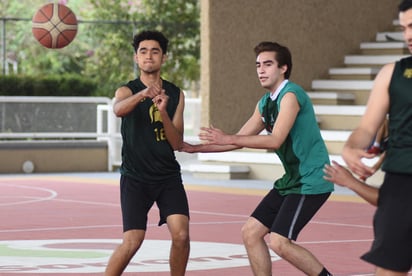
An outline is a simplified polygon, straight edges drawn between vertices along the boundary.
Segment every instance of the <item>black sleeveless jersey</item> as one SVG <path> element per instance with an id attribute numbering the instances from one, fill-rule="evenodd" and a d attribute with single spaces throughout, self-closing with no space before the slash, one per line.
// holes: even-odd
<path id="1" fill-rule="evenodd" d="M 390 82 L 389 91 L 390 104 L 389 109 L 389 137 L 388 146 L 382 169 L 387 172 L 412 174 L 412 56 L 402 59 L 395 63 L 393 74 Z"/>
<path id="2" fill-rule="evenodd" d="M 162 182 L 172 178 L 181 177 L 180 172 L 180 166 L 176 159 L 174 151 L 166 138 L 164 129 L 160 114 L 156 107 L 149 97 L 141 102 L 128 114 L 122 118 L 121 128 L 121 132 L 123 140 L 122 149 L 122 164 L 120 168 L 121 175 L 122 174 L 142 182 L 153 183 Z M 180 94 L 180 88 L 167 81 L 162 80 L 162 86 L 169 98 L 167 108 L 168 115 L 172 120 L 179 102 Z M 127 83 L 126 86 L 135 94 L 146 88 L 139 78 Z"/>

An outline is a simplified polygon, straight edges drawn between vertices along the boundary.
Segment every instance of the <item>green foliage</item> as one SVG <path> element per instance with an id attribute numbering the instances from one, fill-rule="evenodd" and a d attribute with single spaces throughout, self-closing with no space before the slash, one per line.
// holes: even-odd
<path id="1" fill-rule="evenodd" d="M 33 76 L 21 76 L 17 75 L 5 76 L 0 76 L 0 95 L 7 96 L 96 96 L 97 84 L 93 81 L 78 75 L 68 74 L 63 74 L 61 75 L 53 75 L 41 77 Z"/>
<path id="2" fill-rule="evenodd" d="M 187 86 L 187 82 L 198 80 L 200 76 L 200 12 L 199 1 L 195 0 L 188 1 L 186 0 L 141 0 L 144 7 L 142 14 L 142 19 L 156 18 L 152 23 L 152 28 L 163 32 L 170 39 L 169 62 L 165 66 L 163 71 L 166 78 L 169 78 L 183 87 Z M 143 30 L 142 26 L 138 26 L 136 32 Z"/>
<path id="3" fill-rule="evenodd" d="M 117 0 L 67 0 L 67 5 L 76 15 L 79 21 L 78 32 L 74 41 L 63 49 L 46 49 L 35 40 L 31 33 L 31 18 L 39 7 L 47 3 L 43 0 L 22 1 L 0 1 L 0 17 L 7 18 L 5 22 L 6 32 L 6 47 L 7 57 L 18 62 L 18 75 L 33 76 L 40 78 L 49 75 L 71 74 L 86 77 L 98 83 L 98 89 L 95 95 L 112 97 L 116 88 L 131 79 L 135 78 L 137 74 L 133 59 L 133 49 L 131 45 L 133 34 L 145 29 L 154 29 L 164 32 L 170 41 L 169 58 L 164 66 L 162 77 L 176 83 L 184 89 L 188 89 L 198 82 L 200 77 L 200 20 L 199 0 L 143 0 L 139 1 Z"/>

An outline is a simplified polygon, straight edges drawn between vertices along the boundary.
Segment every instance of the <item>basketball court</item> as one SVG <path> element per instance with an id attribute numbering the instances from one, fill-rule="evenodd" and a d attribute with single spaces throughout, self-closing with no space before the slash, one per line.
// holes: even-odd
<path id="1" fill-rule="evenodd" d="M 119 181 L 119 173 L 95 173 L 69 174 L 0 175 L 0 217 L 1 221 L 0 236 L 0 275 L 101 275 L 113 250 L 120 241 L 122 232 L 118 185 Z M 241 240 L 240 229 L 257 203 L 271 186 L 271 182 L 247 180 L 214 180 L 196 179 L 189 175 L 183 175 L 188 195 L 191 212 L 191 253 L 186 276 L 228 276 L 251 275 L 246 253 Z M 373 275 L 374 267 L 358 259 L 360 255 L 369 249 L 372 239 L 373 231 L 371 226 L 374 208 L 346 190 L 339 188 L 301 234 L 297 241 L 312 251 L 334 275 Z M 169 275 L 168 258 L 170 242 L 167 226 L 157 227 L 158 214 L 155 206 L 150 213 L 146 239 L 141 249 L 133 259 L 124 275 Z M 272 258 L 274 275 L 298 275 L 302 274 L 273 253 Z"/>

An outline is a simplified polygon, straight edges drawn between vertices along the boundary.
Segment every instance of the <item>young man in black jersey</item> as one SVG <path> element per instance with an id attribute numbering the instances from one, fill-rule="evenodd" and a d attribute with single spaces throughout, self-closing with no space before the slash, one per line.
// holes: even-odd
<path id="1" fill-rule="evenodd" d="M 169 262 L 171 276 L 181 276 L 185 274 L 190 249 L 189 236 L 189 211 L 187 197 L 182 182 L 180 166 L 176 160 L 174 151 L 182 147 L 183 139 L 183 123 L 184 95 L 180 88 L 161 78 L 161 68 L 166 59 L 168 41 L 161 32 L 154 31 L 144 31 L 134 36 L 132 44 L 135 52 L 134 59 L 140 70 L 140 76 L 117 89 L 113 108 L 115 115 L 122 118 L 121 131 L 123 141 L 120 187 L 121 204 L 123 224 L 123 241 L 116 249 L 110 259 L 106 269 L 105 275 L 121 275 L 142 244 L 145 237 L 147 222 L 147 214 L 155 202 L 158 206 L 160 215 L 159 226 L 166 223 L 172 239 Z"/>
<path id="2" fill-rule="evenodd" d="M 412 148 L 412 55 L 397 62 L 385 65 L 380 71 L 376 77 L 365 112 L 359 125 L 353 132 L 346 143 L 343 150 L 342 155 L 350 170 L 360 177 L 366 178 L 374 173 L 374 169 L 367 166 L 362 162 L 362 158 L 373 158 L 376 154 L 364 151 L 370 144 L 378 130 L 389 114 L 389 138 L 382 169 L 385 173 L 384 181 L 379 190 L 367 187 L 362 183 L 353 179 L 350 174 L 344 175 L 345 171 L 337 163 L 332 167 L 326 167 L 327 179 L 349 187 L 373 204 L 378 205 L 374 218 L 374 240 L 370 251 L 361 257 L 376 266 L 376 275 L 407 275 L 412 266 Z M 403 0 L 399 6 L 399 20 L 405 42 L 410 52 L 412 53 L 412 0 Z"/>

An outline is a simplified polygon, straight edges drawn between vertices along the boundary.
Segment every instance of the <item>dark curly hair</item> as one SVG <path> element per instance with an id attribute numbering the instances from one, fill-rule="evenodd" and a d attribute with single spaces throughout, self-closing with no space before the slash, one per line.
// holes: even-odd
<path id="1" fill-rule="evenodd" d="M 158 31 L 142 31 L 134 36 L 132 45 L 134 49 L 135 53 L 138 50 L 140 42 L 146 40 L 154 40 L 158 42 L 162 50 L 163 54 L 166 54 L 168 49 L 168 43 L 169 41 L 162 33 Z"/>

